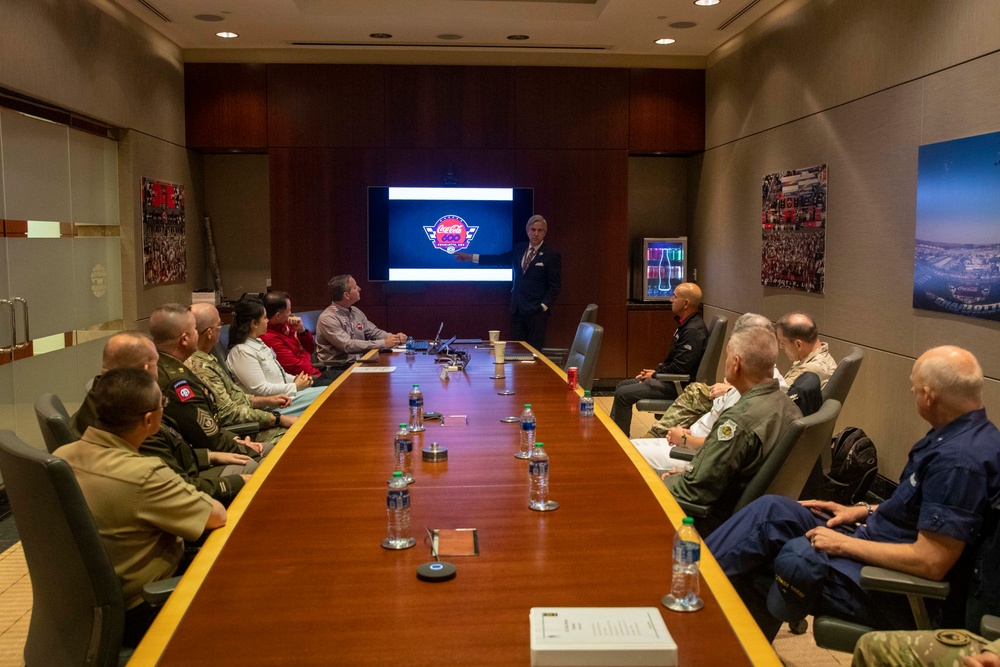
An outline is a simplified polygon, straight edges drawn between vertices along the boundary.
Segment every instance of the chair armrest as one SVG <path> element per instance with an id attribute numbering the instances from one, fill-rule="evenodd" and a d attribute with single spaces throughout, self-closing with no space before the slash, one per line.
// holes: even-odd
<path id="1" fill-rule="evenodd" d="M 641 399 L 636 404 L 636 409 L 641 412 L 649 412 L 661 414 L 666 412 L 668 408 L 672 405 L 674 401 L 669 399 Z"/>
<path id="2" fill-rule="evenodd" d="M 653 378 L 662 382 L 689 382 L 691 378 L 689 374 L 661 373 L 654 373 Z"/>
<path id="3" fill-rule="evenodd" d="M 227 426 L 226 429 L 237 435 L 245 436 L 258 434 L 260 430 L 260 425 L 254 422 L 246 422 L 248 423 L 243 423 Z"/>
<path id="4" fill-rule="evenodd" d="M 676 499 L 678 504 L 685 512 L 688 516 L 700 518 L 704 518 L 708 516 L 711 508 L 708 506 L 691 503 L 682 500 Z"/>
<path id="5" fill-rule="evenodd" d="M 863 590 L 912 595 L 941 600 L 946 599 L 950 592 L 950 583 L 934 581 L 875 566 L 864 566 L 861 572 L 861 586 Z"/>
<path id="6" fill-rule="evenodd" d="M 1000 617 L 987 614 L 982 617 L 980 625 L 980 634 L 985 638 L 991 641 L 993 641 L 1000 638 Z"/>
<path id="7" fill-rule="evenodd" d="M 143 586 L 142 595 L 144 601 L 154 607 L 162 606 L 180 581 L 180 576 L 149 583 Z"/>
<path id="8" fill-rule="evenodd" d="M 670 452 L 670 457 L 675 459 L 687 461 L 692 461 L 698 450 L 697 449 L 679 446 L 674 446 Z"/>

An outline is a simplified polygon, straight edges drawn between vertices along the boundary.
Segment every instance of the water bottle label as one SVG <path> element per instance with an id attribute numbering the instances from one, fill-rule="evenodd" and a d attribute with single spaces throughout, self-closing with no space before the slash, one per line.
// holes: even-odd
<path id="1" fill-rule="evenodd" d="M 413 440 L 408 438 L 400 438 L 396 440 L 398 450 L 404 452 L 413 452 Z"/>
<path id="2" fill-rule="evenodd" d="M 549 461 L 541 460 L 543 461 L 533 461 L 529 463 L 529 474 L 533 476 L 540 475 L 548 475 Z"/>
<path id="3" fill-rule="evenodd" d="M 412 407 L 423 407 L 423 397 L 417 398 L 409 398 L 409 405 L 412 409 Z"/>
<path id="4" fill-rule="evenodd" d="M 700 561 L 700 544 L 687 541 L 682 541 L 674 547 L 673 559 L 675 563 L 695 563 Z"/>
<path id="5" fill-rule="evenodd" d="M 536 425 L 535 422 L 521 422 L 521 429 L 524 431 L 530 431 L 535 430 Z"/>
<path id="6" fill-rule="evenodd" d="M 410 508 L 410 497 L 408 489 L 390 489 L 387 494 L 387 508 L 391 510 L 408 509 Z"/>

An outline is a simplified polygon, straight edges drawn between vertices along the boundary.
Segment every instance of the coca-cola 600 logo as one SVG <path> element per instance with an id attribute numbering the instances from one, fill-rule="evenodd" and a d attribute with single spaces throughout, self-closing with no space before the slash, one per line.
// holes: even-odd
<path id="1" fill-rule="evenodd" d="M 423 228 L 435 248 L 451 254 L 468 248 L 479 228 L 478 226 L 470 226 L 460 217 L 456 215 L 446 215 L 438 220 L 433 226 L 424 226 Z"/>

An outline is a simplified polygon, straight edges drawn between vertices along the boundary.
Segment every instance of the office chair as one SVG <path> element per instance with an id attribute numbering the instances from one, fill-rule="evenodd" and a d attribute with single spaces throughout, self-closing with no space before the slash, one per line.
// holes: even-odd
<path id="1" fill-rule="evenodd" d="M 588 322 L 580 322 L 573 343 L 568 353 L 564 366 L 564 370 L 574 366 L 578 368 L 578 383 L 584 390 L 591 390 L 603 336 L 603 326 Z"/>
<path id="2" fill-rule="evenodd" d="M 708 327 L 708 336 L 702 357 L 693 380 L 699 382 L 709 385 L 714 383 L 724 344 L 728 318 L 718 315 L 713 317 Z M 641 399 L 636 404 L 636 409 L 643 412 L 652 412 L 660 416 L 673 404 L 673 399 Z M 682 392 L 683 386 L 693 379 L 689 375 L 679 374 L 655 374 L 655 379 L 665 382 L 673 382 L 678 396 Z"/>
<path id="3" fill-rule="evenodd" d="M 837 401 L 828 398 L 816 413 L 792 421 L 770 451 L 766 453 L 761 467 L 748 484 L 731 511 L 723 514 L 713 511 L 713 507 L 677 500 L 678 504 L 690 516 L 700 519 L 706 528 L 711 529 L 754 500 L 766 494 L 782 495 L 789 498 L 798 499 L 815 461 L 824 447 L 829 447 L 833 429 L 842 405 Z"/>
<path id="4" fill-rule="evenodd" d="M 315 335 L 319 316 L 325 311 L 321 310 L 315 310 L 296 313 L 297 316 L 301 318 L 304 328 Z"/>
<path id="5" fill-rule="evenodd" d="M 0 432 L 0 467 L 29 570 L 33 595 L 32 612 L 24 654 L 26 667 L 76 665 L 114 666 L 119 665 L 125 614 L 121 585 L 72 470 L 65 461 L 25 444 L 12 431 L 4 430 Z M 172 581 L 155 583 L 160 587 L 168 584 L 166 593 L 147 599 L 151 604 L 162 603 L 168 595 Z"/>
<path id="6" fill-rule="evenodd" d="M 35 413 L 47 450 L 51 453 L 61 446 L 79 440 L 80 436 L 73 427 L 66 408 L 58 396 L 50 393 L 40 395 L 34 405 Z"/>
<path id="7" fill-rule="evenodd" d="M 558 348 L 546 347 L 541 349 L 541 353 L 547 357 L 555 364 L 565 369 L 566 367 L 566 360 L 569 354 L 570 350 L 566 348 Z M 597 304 L 592 303 L 587 305 L 581 317 L 580 322 L 596 323 L 597 313 L 598 308 Z"/>

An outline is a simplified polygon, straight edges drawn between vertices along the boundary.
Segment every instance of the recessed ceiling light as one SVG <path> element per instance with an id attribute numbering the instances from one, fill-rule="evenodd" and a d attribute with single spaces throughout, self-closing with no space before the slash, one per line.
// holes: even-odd
<path id="1" fill-rule="evenodd" d="M 694 0 L 694 4 L 698 6 L 711 6 L 715 5 L 720 4 L 721 0 Z"/>
<path id="2" fill-rule="evenodd" d="M 373 33 L 368 36 L 374 39 L 388 39 L 392 38 L 392 35 L 388 33 Z"/>
<path id="3" fill-rule="evenodd" d="M 687 21 L 677 21 L 679 22 L 670 23 L 669 27 L 676 29 L 688 29 L 696 27 L 698 23 Z"/>
<path id="4" fill-rule="evenodd" d="M 236 38 L 240 35 L 234 32 L 224 31 L 216 33 L 216 36 L 226 39 L 231 39 Z"/>
<path id="5" fill-rule="evenodd" d="M 655 43 L 661 45 L 667 45 L 675 43 L 675 40 L 670 38 L 663 38 L 655 40 Z"/>
<path id="6" fill-rule="evenodd" d="M 514 41 L 521 41 L 530 39 L 528 35 L 518 34 L 508 35 L 506 39 Z"/>
<path id="7" fill-rule="evenodd" d="M 214 22 L 223 21 L 224 17 L 219 15 L 211 14 L 201 14 L 193 16 L 196 20 L 208 22 Z"/>
<path id="8" fill-rule="evenodd" d="M 447 34 L 441 34 L 437 35 L 437 38 L 443 40 L 458 40 L 463 39 L 463 35 L 454 34 L 450 34 L 446 33 Z"/>

